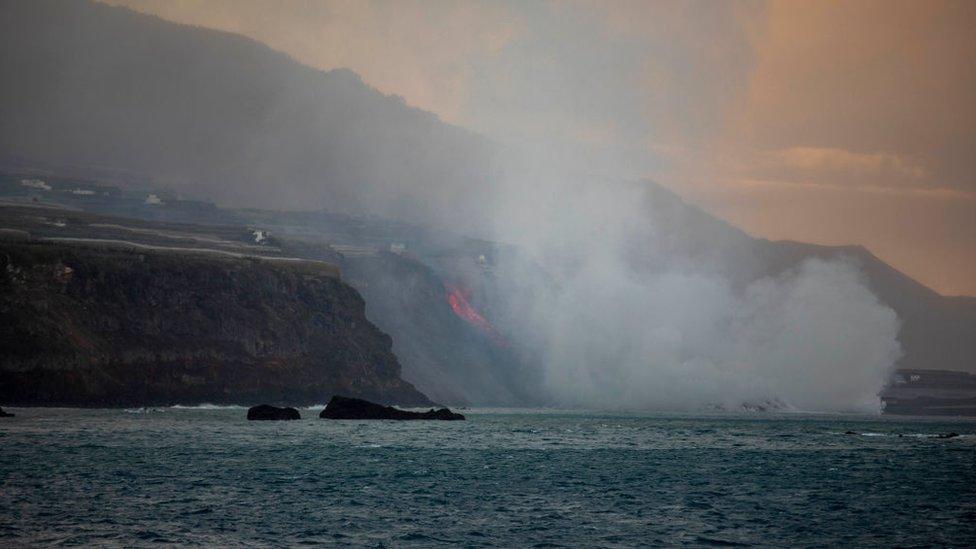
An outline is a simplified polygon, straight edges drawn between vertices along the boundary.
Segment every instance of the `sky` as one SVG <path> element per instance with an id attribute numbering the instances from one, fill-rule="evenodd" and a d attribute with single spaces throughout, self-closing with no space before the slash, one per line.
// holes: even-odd
<path id="1" fill-rule="evenodd" d="M 547 142 L 599 177 L 647 178 L 662 183 L 693 203 L 759 237 L 829 244 L 862 244 L 899 269 L 945 295 L 976 295 L 976 2 L 861 0 L 856 2 L 758 1 L 722 2 L 431 0 L 368 1 L 258 0 L 108 0 L 167 19 L 247 35 L 318 69 L 351 68 L 371 85 L 452 122 L 514 146 Z"/>

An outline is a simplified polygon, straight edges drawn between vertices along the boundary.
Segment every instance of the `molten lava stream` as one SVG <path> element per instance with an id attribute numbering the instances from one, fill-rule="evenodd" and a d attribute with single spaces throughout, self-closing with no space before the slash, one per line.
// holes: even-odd
<path id="1" fill-rule="evenodd" d="M 479 313 L 469 302 L 467 297 L 470 293 L 453 284 L 445 283 L 446 298 L 453 312 L 460 318 L 469 324 L 477 328 L 491 338 L 494 343 L 500 346 L 505 346 L 504 340 L 498 332 L 486 318 Z"/>

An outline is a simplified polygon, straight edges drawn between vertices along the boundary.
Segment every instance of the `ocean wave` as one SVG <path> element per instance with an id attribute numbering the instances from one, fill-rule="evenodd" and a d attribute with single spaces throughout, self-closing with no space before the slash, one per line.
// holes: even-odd
<path id="1" fill-rule="evenodd" d="M 158 413 L 166 411 L 160 408 L 152 408 L 140 407 L 138 408 L 134 408 L 124 409 L 123 412 L 129 414 L 139 414 Z"/>
<path id="2" fill-rule="evenodd" d="M 220 405 L 205 403 L 197 405 L 174 405 L 168 408 L 176 410 L 234 410 L 247 409 L 247 406 L 237 405 Z"/>
<path id="3" fill-rule="evenodd" d="M 900 438 L 914 438 L 937 439 L 961 439 L 976 438 L 975 434 L 960 434 L 955 432 L 935 433 L 895 433 L 873 432 L 860 432 L 849 431 L 837 434 L 871 437 Z"/>

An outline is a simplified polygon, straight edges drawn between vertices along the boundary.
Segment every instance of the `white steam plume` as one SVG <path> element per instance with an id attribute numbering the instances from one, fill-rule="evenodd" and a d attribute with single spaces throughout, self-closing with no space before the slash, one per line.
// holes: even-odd
<path id="1" fill-rule="evenodd" d="M 745 404 L 774 404 L 798 410 L 880 412 L 879 393 L 901 352 L 896 338 L 900 323 L 895 313 L 873 296 L 854 261 L 809 259 L 791 272 L 759 279 L 740 288 L 707 261 L 674 252 L 659 232 L 640 185 L 568 184 L 566 176 L 551 180 L 535 170 L 531 186 L 524 178 L 510 184 L 499 205 L 498 239 L 516 243 L 547 270 L 545 278 L 516 265 L 501 265 L 499 271 L 522 287 L 517 299 L 518 334 L 527 348 L 539 349 L 543 368 L 542 385 L 554 405 L 594 408 L 676 409 L 737 408 Z"/>

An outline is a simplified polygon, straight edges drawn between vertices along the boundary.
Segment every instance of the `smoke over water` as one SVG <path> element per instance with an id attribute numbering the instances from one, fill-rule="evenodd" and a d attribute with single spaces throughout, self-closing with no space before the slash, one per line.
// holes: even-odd
<path id="1" fill-rule="evenodd" d="M 535 170 L 536 179 L 513 178 L 500 198 L 497 239 L 517 244 L 541 269 L 528 268 L 522 259 L 500 260 L 500 278 L 513 281 L 511 323 L 526 349 L 535 349 L 542 366 L 541 386 L 553 405 L 574 407 L 652 409 L 738 409 L 754 407 L 825 411 L 880 412 L 879 393 L 901 352 L 896 338 L 900 323 L 895 313 L 871 294 L 854 262 L 809 259 L 792 271 L 736 284 L 727 265 L 718 265 L 713 256 L 689 253 L 674 242 L 682 240 L 682 226 L 658 226 L 642 185 L 571 181 L 570 175 L 544 177 L 545 170 Z"/>

